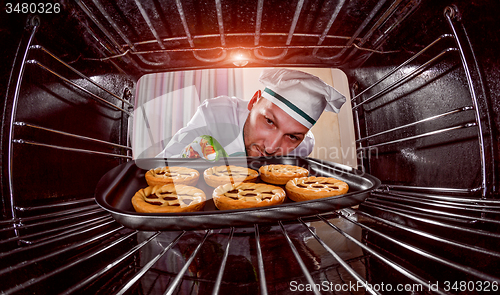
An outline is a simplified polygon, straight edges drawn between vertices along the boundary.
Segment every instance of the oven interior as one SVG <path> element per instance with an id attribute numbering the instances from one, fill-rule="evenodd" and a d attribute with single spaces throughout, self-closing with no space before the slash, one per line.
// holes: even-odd
<path id="1" fill-rule="evenodd" d="M 498 1 L 432 1 L 428 0 L 334 1 L 307 0 L 281 1 L 137 1 L 77 0 L 54 2 L 53 13 L 42 12 L 36 7 L 20 5 L 17 12 L 3 7 L 0 30 L 1 50 L 0 90 L 3 96 L 1 150 L 2 217 L 0 221 L 0 289 L 3 294 L 226 294 L 237 291 L 243 294 L 283 294 L 307 292 L 318 294 L 383 294 L 398 290 L 398 294 L 469 294 L 498 290 L 500 262 L 500 203 L 498 199 L 500 69 L 496 51 L 499 45 Z M 130 145 L 129 120 L 134 110 L 134 94 L 138 79 L 145 74 L 167 71 L 235 67 L 233 54 L 247 53 L 247 67 L 328 67 L 341 69 L 348 76 L 359 170 L 377 177 L 382 183 L 360 206 L 274 223 L 202 230 L 149 232 L 125 228 L 94 202 L 94 191 L 99 180 L 108 170 L 133 159 Z"/>

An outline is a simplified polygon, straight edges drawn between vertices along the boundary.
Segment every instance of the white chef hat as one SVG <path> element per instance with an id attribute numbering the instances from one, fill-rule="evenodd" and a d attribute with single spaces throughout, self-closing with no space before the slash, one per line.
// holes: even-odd
<path id="1" fill-rule="evenodd" d="M 331 86 L 327 84 L 319 78 L 311 74 L 296 70 L 284 69 L 265 69 L 261 74 L 259 81 L 266 86 L 261 95 L 272 102 L 307 128 L 311 128 L 316 122 L 324 110 L 330 111 L 338 113 L 346 98 Z"/>

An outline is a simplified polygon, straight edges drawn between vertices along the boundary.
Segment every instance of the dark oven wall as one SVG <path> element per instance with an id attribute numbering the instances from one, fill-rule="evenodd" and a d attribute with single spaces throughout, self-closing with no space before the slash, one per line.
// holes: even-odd
<path id="1" fill-rule="evenodd" d="M 496 49 L 499 44 L 499 28 L 497 16 L 500 11 L 498 1 L 427 1 L 422 3 L 413 16 L 404 23 L 383 47 L 387 54 L 366 54 L 353 62 L 345 69 L 349 77 L 353 100 L 353 113 L 357 119 L 358 153 L 365 169 L 379 178 L 385 184 L 400 189 L 409 188 L 425 191 L 430 190 L 463 194 L 474 194 L 498 198 L 499 143 L 498 138 L 500 122 L 499 113 L 498 79 L 500 70 Z M 454 24 L 450 26 L 445 13 L 447 7 L 453 8 L 451 18 Z M 459 44 L 450 35 L 454 29 L 457 33 Z M 424 22 L 419 11 L 426 11 Z"/>
<path id="2" fill-rule="evenodd" d="M 56 210 L 57 205 L 50 209 L 43 206 L 57 203 L 75 207 L 88 204 L 94 206 L 93 197 L 96 184 L 105 172 L 131 158 L 127 142 L 128 130 L 128 119 L 133 109 L 130 101 L 135 90 L 135 78 L 109 63 L 82 60 L 81 55 L 88 56 L 94 49 L 83 41 L 75 41 L 74 34 L 81 25 L 62 7 L 60 13 L 33 15 L 2 12 L 1 48 L 3 57 L 1 70 L 3 103 L 1 159 L 2 167 L 2 217 L 6 219 L 40 213 L 30 211 L 34 207 Z"/>

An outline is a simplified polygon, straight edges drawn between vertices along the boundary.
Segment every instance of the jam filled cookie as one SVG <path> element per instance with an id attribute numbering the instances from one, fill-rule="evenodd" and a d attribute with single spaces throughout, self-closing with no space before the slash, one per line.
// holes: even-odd
<path id="1" fill-rule="evenodd" d="M 132 205 L 137 212 L 144 213 L 166 213 L 189 212 L 199 211 L 203 209 L 206 201 L 206 194 L 201 190 L 192 186 L 168 184 L 169 185 L 157 186 L 149 186 L 138 191 L 132 198 Z"/>
<path id="2" fill-rule="evenodd" d="M 213 199 L 215 204 L 218 209 L 223 210 L 250 208 L 277 205 L 282 204 L 286 195 L 284 190 L 279 187 L 262 183 L 241 183 L 236 185 L 228 183 L 220 186 L 215 189 L 213 193 Z"/>
<path id="3" fill-rule="evenodd" d="M 289 180 L 296 178 L 302 177 L 306 177 L 309 175 L 309 171 L 306 169 L 301 167 L 290 165 L 267 165 L 265 166 L 261 166 L 259 170 L 261 179 L 265 182 L 273 184 L 281 185 L 285 185 Z"/>
<path id="4" fill-rule="evenodd" d="M 190 185 L 192 186 L 196 185 L 200 175 L 198 171 L 194 169 L 183 167 L 173 167 L 167 166 L 165 167 L 160 167 L 149 170 L 145 175 L 146 180 L 149 186 L 162 185 L 173 183 L 178 184 Z"/>
<path id="5" fill-rule="evenodd" d="M 335 196 L 347 193 L 349 188 L 348 184 L 342 181 L 338 180 L 334 178 L 322 177 L 316 177 L 312 176 L 312 177 L 295 178 L 286 183 L 285 189 L 289 198 L 294 201 L 303 201 L 310 200 Z"/>
<path id="6" fill-rule="evenodd" d="M 252 169 L 238 166 L 230 165 L 223 165 L 209 168 L 204 171 L 204 177 L 205 181 L 209 186 L 213 187 L 217 187 L 224 184 L 238 184 L 244 182 L 256 182 L 259 175 L 259 173 Z"/>

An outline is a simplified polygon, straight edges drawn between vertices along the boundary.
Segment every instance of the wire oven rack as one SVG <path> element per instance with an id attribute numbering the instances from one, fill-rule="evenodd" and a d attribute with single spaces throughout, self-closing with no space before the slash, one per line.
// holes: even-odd
<path id="1" fill-rule="evenodd" d="M 431 289 L 437 294 L 455 293 L 445 285 L 446 281 L 468 281 L 489 283 L 493 289 L 499 281 L 496 271 L 500 256 L 498 250 L 500 236 L 496 230 L 500 211 L 498 201 L 484 201 L 482 205 L 473 200 L 426 194 L 413 194 L 385 189 L 373 193 L 373 197 L 362 205 L 362 210 L 344 209 L 338 212 L 299 219 L 294 223 L 278 223 L 269 227 L 257 226 L 248 229 L 234 228 L 219 230 L 168 232 L 141 232 L 124 228 L 112 220 L 108 214 L 98 208 L 89 200 L 67 205 L 55 212 L 22 218 L 22 225 L 2 222 L 2 234 L 17 230 L 19 235 L 1 240 L 2 294 L 12 294 L 34 291 L 38 294 L 181 294 L 187 290 L 192 293 L 223 293 L 232 288 L 248 294 L 279 294 L 306 286 L 323 285 L 314 294 L 330 294 L 347 289 L 354 294 L 363 290 L 370 294 L 381 294 L 382 283 L 388 288 L 404 288 L 423 291 Z M 232 273 L 246 270 L 233 259 L 243 255 L 253 263 L 253 276 L 239 278 Z M 275 273 L 288 265 L 292 266 L 281 277 Z M 271 257 L 268 253 L 275 253 L 279 246 L 279 257 Z M 454 207 L 454 213 L 446 212 L 450 207 Z M 397 221 L 407 220 L 408 226 Z M 204 269 L 201 263 L 209 263 Z M 484 226 L 477 229 L 478 222 Z M 478 266 L 477 259 L 484 262 Z M 458 288 L 473 288 L 469 285 Z"/>

